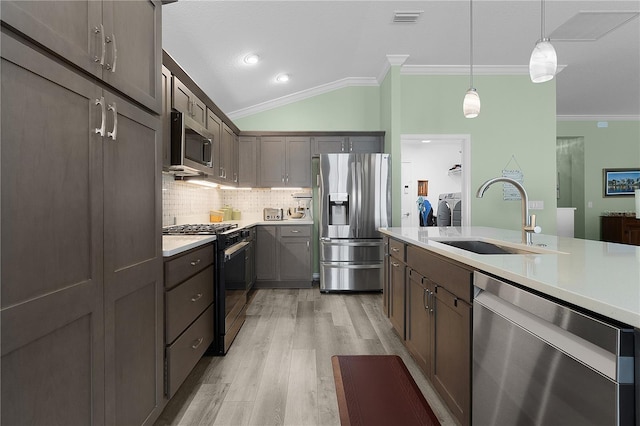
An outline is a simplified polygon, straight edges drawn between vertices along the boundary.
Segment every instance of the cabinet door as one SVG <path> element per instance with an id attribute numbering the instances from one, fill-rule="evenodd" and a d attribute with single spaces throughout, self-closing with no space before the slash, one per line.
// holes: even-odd
<path id="1" fill-rule="evenodd" d="M 239 184 L 240 187 L 255 187 L 257 183 L 257 138 L 255 137 L 241 136 L 243 137 L 239 137 L 238 148 L 238 156 L 239 168 L 238 166 Z"/>
<path id="2" fill-rule="evenodd" d="M 102 77 L 102 69 L 100 62 L 102 55 L 102 40 L 106 35 L 102 28 L 102 3 L 98 1 L 87 0 L 67 1 L 14 1 L 2 0 L 0 4 L 0 13 L 2 21 L 84 70 L 98 77 Z"/>
<path id="3" fill-rule="evenodd" d="M 389 316 L 391 323 L 402 339 L 405 339 L 405 264 L 395 258 L 391 258 L 390 262 L 391 266 L 391 273 L 390 271 L 391 280 L 390 316 Z"/>
<path id="4" fill-rule="evenodd" d="M 314 138 L 314 155 L 318 155 L 326 153 L 340 153 L 345 151 L 346 138 L 342 136 L 319 136 Z"/>
<path id="5" fill-rule="evenodd" d="M 281 280 L 305 280 L 310 282 L 312 280 L 311 267 L 311 251 L 309 238 L 281 238 L 279 249 L 279 267 Z"/>
<path id="6" fill-rule="evenodd" d="M 162 100 L 161 81 L 162 48 L 161 43 L 161 1 L 136 1 L 104 0 L 103 5 L 103 19 L 106 38 L 106 55 L 103 79 L 118 90 L 155 112 L 160 113 Z M 205 116 L 203 112 L 202 119 L 203 126 Z"/>
<path id="7" fill-rule="evenodd" d="M 382 142 L 382 138 L 378 136 L 350 136 L 348 139 L 348 146 L 349 152 L 360 153 L 378 153 L 383 152 Z"/>
<path id="8" fill-rule="evenodd" d="M 101 108 L 95 103 L 102 91 L 89 80 L 8 36 L 3 30 L 1 38 L 1 111 L 0 157 L 1 207 L 0 260 L 1 302 L 0 321 L 2 341 L 1 348 L 1 424 L 13 425 L 58 424 L 104 424 L 103 251 L 102 150 L 101 139 L 93 130 L 100 126 Z"/>
<path id="9" fill-rule="evenodd" d="M 432 338 L 433 353 L 432 366 L 432 383 L 451 411 L 463 425 L 470 425 L 471 395 L 471 305 L 458 298 L 443 288 L 434 284 L 431 301 L 434 311 Z"/>
<path id="10" fill-rule="evenodd" d="M 273 280 L 277 279 L 276 260 L 276 249 L 277 245 L 276 226 L 258 226 L 256 236 L 256 251 L 255 255 L 256 261 L 256 280 Z"/>
<path id="11" fill-rule="evenodd" d="M 286 137 L 286 169 L 285 180 L 286 186 L 297 187 L 311 187 L 311 162 L 310 137 Z"/>
<path id="12" fill-rule="evenodd" d="M 198 99 L 184 83 L 174 76 L 173 79 L 173 97 L 172 104 L 175 109 L 192 118 L 202 126 L 205 127 L 207 122 L 207 110 L 203 102 Z"/>
<path id="13" fill-rule="evenodd" d="M 260 175 L 259 184 L 262 187 L 280 187 L 285 186 L 285 157 L 286 153 L 284 137 L 262 137 L 260 143 L 260 167 L 259 171 Z"/>
<path id="14" fill-rule="evenodd" d="M 117 129 L 116 140 L 104 138 L 104 265 L 105 287 L 104 297 L 105 315 L 105 382 L 106 424 L 143 424 L 152 420 L 159 413 L 163 399 L 163 294 L 161 236 L 161 123 L 160 119 L 107 92 L 105 98 L 109 107 L 117 109 L 108 111 L 107 129 Z"/>
<path id="15" fill-rule="evenodd" d="M 219 179 L 223 177 L 222 169 L 221 150 L 222 122 L 211 110 L 207 109 L 206 129 L 213 135 L 213 145 L 212 149 L 213 161 L 212 160 L 213 167 L 212 176 L 217 179 Z"/>
<path id="16" fill-rule="evenodd" d="M 407 299 L 406 345 L 419 366 L 428 378 L 430 376 L 431 362 L 431 320 L 430 294 L 425 283 L 425 278 L 413 270 L 408 268 Z"/>
<path id="17" fill-rule="evenodd" d="M 222 130 L 220 155 L 223 174 L 222 180 L 228 184 L 233 184 L 235 177 L 234 154 L 235 136 L 231 128 L 230 128 L 224 123 L 222 123 Z"/>

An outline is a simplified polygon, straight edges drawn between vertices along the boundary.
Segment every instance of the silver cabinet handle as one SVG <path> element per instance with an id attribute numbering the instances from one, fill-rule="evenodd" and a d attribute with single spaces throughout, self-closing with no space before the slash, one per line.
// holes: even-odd
<path id="1" fill-rule="evenodd" d="M 238 181 L 238 175 L 235 171 L 234 173 L 234 182 L 237 183 Z"/>
<path id="2" fill-rule="evenodd" d="M 289 180 L 289 177 L 287 173 L 286 177 L 286 181 L 288 184 Z"/>
<path id="3" fill-rule="evenodd" d="M 398 248 L 394 247 L 391 248 L 392 251 L 397 253 L 398 252 L 400 251 Z"/>
<path id="4" fill-rule="evenodd" d="M 201 337 L 194 341 L 194 342 L 191 346 L 192 349 L 197 349 L 202 343 L 204 339 L 205 338 Z"/>
<path id="5" fill-rule="evenodd" d="M 100 24 L 99 27 L 94 27 L 94 34 L 100 34 L 101 40 L 101 53 L 100 57 L 96 56 L 94 56 L 94 62 L 98 63 L 101 65 L 99 66 L 104 66 L 105 56 L 106 45 L 106 41 L 104 33 L 104 28 L 102 24 Z"/>
<path id="6" fill-rule="evenodd" d="M 105 133 L 106 121 L 106 114 L 105 101 L 103 96 L 101 96 L 101 98 L 95 100 L 95 106 L 100 105 L 101 109 L 101 126 L 98 128 L 94 128 L 94 132 L 102 137 L 103 137 Z"/>
<path id="7" fill-rule="evenodd" d="M 400 264 L 395 262 L 391 262 L 392 266 L 395 267 L 399 267 L 400 265 Z"/>
<path id="8" fill-rule="evenodd" d="M 108 110 L 113 112 L 114 122 L 113 129 L 111 132 L 107 132 L 107 137 L 111 137 L 113 141 L 115 141 L 117 137 L 117 129 L 118 125 L 117 110 L 116 103 L 114 100 L 113 104 L 108 106 Z"/>
<path id="9" fill-rule="evenodd" d="M 192 261 L 190 262 L 191 266 L 195 266 L 199 264 L 201 261 L 201 259 L 196 259 L 198 260 Z"/>
<path id="10" fill-rule="evenodd" d="M 112 49 L 113 53 L 113 61 L 112 65 L 111 72 L 114 73 L 116 72 L 117 58 L 117 50 L 116 39 L 115 34 L 112 34 L 112 39 L 113 45 Z"/>
<path id="11" fill-rule="evenodd" d="M 113 34 L 109 37 L 108 35 L 105 39 L 106 44 L 112 44 L 113 58 L 113 64 L 106 63 L 106 64 L 105 68 L 113 73 L 114 71 L 115 73 L 114 67 L 115 69 L 115 63 L 117 52 L 115 45 L 115 34 Z"/>
<path id="12" fill-rule="evenodd" d="M 428 311 L 429 310 L 428 301 L 428 290 L 425 288 L 423 288 L 423 305 L 425 309 L 426 310 Z"/>
<path id="13" fill-rule="evenodd" d="M 191 302 L 195 302 L 201 298 L 202 298 L 203 294 L 201 293 L 199 293 L 195 295 L 191 298 Z"/>
<path id="14" fill-rule="evenodd" d="M 300 230 L 292 230 L 289 232 L 294 233 L 300 233 Z"/>

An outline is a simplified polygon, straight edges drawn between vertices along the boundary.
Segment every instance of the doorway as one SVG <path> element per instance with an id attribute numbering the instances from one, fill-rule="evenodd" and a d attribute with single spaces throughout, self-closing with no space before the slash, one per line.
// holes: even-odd
<path id="1" fill-rule="evenodd" d="M 426 198 L 432 206 L 434 215 L 437 215 L 440 194 L 455 193 L 460 193 L 462 220 L 462 226 L 471 226 L 470 207 L 470 136 L 454 134 L 406 134 L 401 136 L 401 183 L 400 193 L 402 198 L 401 205 L 401 227 L 419 227 L 418 192 L 418 181 L 428 181 Z"/>
<path id="2" fill-rule="evenodd" d="M 585 235 L 585 164 L 584 137 L 558 137 L 556 141 L 557 185 L 557 205 L 558 209 L 575 208 L 574 215 L 574 237 L 584 239 Z"/>

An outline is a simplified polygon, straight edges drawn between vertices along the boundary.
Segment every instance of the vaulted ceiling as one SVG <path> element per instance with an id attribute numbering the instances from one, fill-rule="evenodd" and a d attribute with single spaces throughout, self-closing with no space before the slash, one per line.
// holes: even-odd
<path id="1" fill-rule="evenodd" d="M 272 103 L 350 84 L 377 84 L 388 66 L 387 54 L 409 55 L 404 66 L 417 72 L 432 73 L 442 68 L 451 73 L 468 74 L 469 60 L 469 0 L 426 1 L 242 1 L 181 0 L 163 7 L 163 47 L 188 73 L 228 116 L 233 118 L 261 108 L 266 110 Z M 547 0 L 545 4 L 545 35 L 551 34 L 562 70 L 557 76 L 557 115 L 563 116 L 604 117 L 640 117 L 640 17 L 627 14 L 614 16 L 628 22 L 607 33 L 610 12 L 640 12 L 640 1 L 609 1 Z M 528 62 L 533 47 L 541 34 L 541 0 L 473 0 L 474 71 L 476 75 L 487 73 L 505 73 L 528 74 Z M 552 36 L 581 36 L 595 29 L 606 33 L 595 41 L 562 41 Z M 393 23 L 394 11 L 421 11 L 415 23 Z M 249 53 L 259 54 L 261 61 L 253 66 L 246 65 L 242 59 Z M 277 83 L 274 78 L 283 72 L 291 75 L 288 83 Z M 477 81 L 476 87 L 482 93 L 481 83 Z"/>

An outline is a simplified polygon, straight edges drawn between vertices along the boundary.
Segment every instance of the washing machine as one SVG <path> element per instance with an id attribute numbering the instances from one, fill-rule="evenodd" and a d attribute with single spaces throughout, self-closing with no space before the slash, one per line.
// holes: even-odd
<path id="1" fill-rule="evenodd" d="M 455 193 L 446 193 L 440 194 L 438 199 L 437 222 L 437 226 L 462 226 L 461 194 L 461 192 L 457 192 Z"/>

